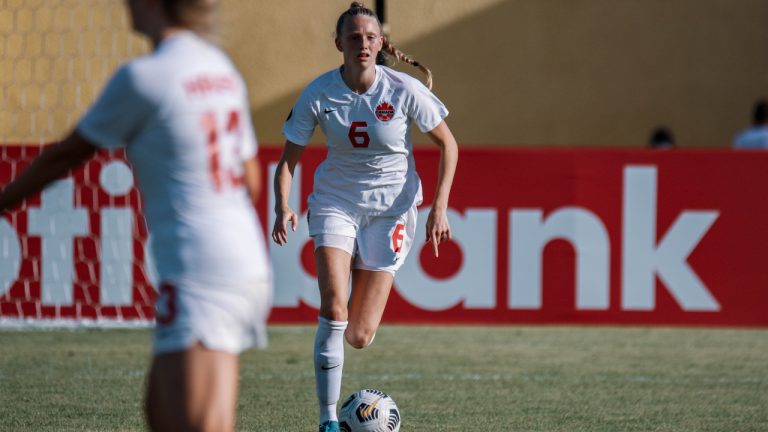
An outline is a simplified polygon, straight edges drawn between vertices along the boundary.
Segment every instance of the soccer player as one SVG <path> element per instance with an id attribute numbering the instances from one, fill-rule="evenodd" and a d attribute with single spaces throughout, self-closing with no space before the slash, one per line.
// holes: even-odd
<path id="1" fill-rule="evenodd" d="M 343 65 L 318 77 L 303 91 L 284 125 L 285 148 L 275 174 L 276 216 L 272 239 L 281 246 L 288 241 L 288 224 L 294 231 L 298 222 L 296 213 L 287 205 L 294 169 L 316 126 L 320 125 L 327 139 L 327 159 L 316 169 L 313 192 L 309 198 L 308 226 L 314 243 L 321 303 L 314 352 L 317 393 L 320 407 L 320 431 L 339 431 L 336 408 L 340 393 L 344 355 L 343 338 L 356 349 L 364 348 L 372 342 L 382 316 L 396 272 L 412 247 L 416 231 L 417 206 L 422 202 L 421 182 L 415 170 L 410 133 L 411 121 L 441 149 L 437 189 L 426 224 L 426 238 L 438 256 L 438 243 L 452 238 L 447 216 L 448 200 L 458 158 L 457 144 L 444 119 L 449 112 L 429 89 L 411 76 L 377 64 L 377 56 L 384 50 L 430 74 L 426 68 L 403 55 L 383 37 L 380 23 L 373 11 L 356 2 L 338 18 L 335 45 L 343 55 Z M 350 272 L 353 290 L 348 298 Z"/>
<path id="2" fill-rule="evenodd" d="M 0 211 L 10 208 L 87 160 L 99 149 L 113 149 L 124 145 L 142 194 L 144 214 L 152 240 L 152 251 L 162 280 L 156 305 L 156 325 L 153 336 L 153 358 L 147 384 L 146 403 L 147 422 L 152 430 L 175 431 L 225 431 L 234 429 L 240 352 L 252 346 L 265 344 L 265 322 L 271 300 L 271 274 L 262 232 L 252 203 L 260 191 L 260 170 L 256 157 L 257 145 L 252 127 L 245 84 L 226 54 L 201 36 L 209 30 L 218 1 L 214 0 L 131 0 L 127 2 L 134 30 L 150 38 L 154 51 L 119 68 L 91 109 L 64 140 L 48 148 L 19 176 L 0 193 Z"/>

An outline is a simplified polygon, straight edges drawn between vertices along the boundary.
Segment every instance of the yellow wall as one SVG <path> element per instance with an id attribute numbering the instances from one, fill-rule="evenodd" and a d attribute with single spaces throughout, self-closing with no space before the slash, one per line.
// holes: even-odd
<path id="1" fill-rule="evenodd" d="M 435 92 L 452 110 L 448 122 L 462 145 L 579 145 L 644 146 L 653 126 L 668 124 L 682 147 L 727 147 L 735 131 L 748 124 L 752 102 L 759 96 L 768 96 L 768 0 L 387 0 L 391 39 L 402 49 L 430 67 L 435 74 Z M 0 142 L 46 142 L 61 136 L 87 106 L 119 61 L 147 50 L 146 42 L 129 34 L 121 0 L 0 0 Z M 341 58 L 333 45 L 332 33 L 337 16 L 350 4 L 345 0 L 283 0 L 277 3 L 257 0 L 223 0 L 219 39 L 248 80 L 255 126 L 262 144 L 280 144 L 283 120 L 302 88 L 315 76 L 339 65 Z M 401 69 L 421 76 L 410 67 Z"/>
<path id="2" fill-rule="evenodd" d="M 146 42 L 130 35 L 121 0 L 0 0 L 0 143 L 44 143 L 58 138 L 66 132 L 88 106 L 120 62 L 147 49 Z"/>

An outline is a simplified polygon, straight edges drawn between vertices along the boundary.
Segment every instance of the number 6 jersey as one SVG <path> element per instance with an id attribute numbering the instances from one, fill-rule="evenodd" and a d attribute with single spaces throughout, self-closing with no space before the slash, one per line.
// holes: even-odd
<path id="1" fill-rule="evenodd" d="M 270 276 L 263 237 L 256 214 L 243 184 L 243 162 L 256 156 L 257 146 L 251 123 L 245 85 L 240 75 L 226 55 L 218 48 L 191 32 L 185 31 L 169 36 L 149 55 L 132 60 L 117 71 L 102 94 L 77 127 L 78 132 L 90 142 L 102 148 L 113 149 L 124 145 L 142 194 L 143 210 L 151 236 L 152 250 L 161 279 L 217 289 L 239 289 L 244 281 Z"/>
<path id="2" fill-rule="evenodd" d="M 328 151 L 326 159 L 315 172 L 313 193 L 309 196 L 309 206 L 335 207 L 355 214 L 376 215 L 397 215 L 405 213 L 410 207 L 422 203 L 421 184 L 415 168 L 410 137 L 410 127 L 412 120 L 423 133 L 436 128 L 448 114 L 446 107 L 419 81 L 408 75 L 383 66 L 376 66 L 376 78 L 371 87 L 363 94 L 356 94 L 344 83 L 339 68 L 328 72 L 315 79 L 302 93 L 284 125 L 283 132 L 287 140 L 299 145 L 307 145 L 318 123 L 326 138 Z"/>

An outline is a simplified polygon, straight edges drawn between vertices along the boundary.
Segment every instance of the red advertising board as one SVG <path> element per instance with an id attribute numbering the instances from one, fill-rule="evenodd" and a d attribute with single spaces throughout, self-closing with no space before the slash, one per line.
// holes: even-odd
<path id="1" fill-rule="evenodd" d="M 695 150 L 660 151 L 613 149 L 473 149 L 462 150 L 449 208 L 454 241 L 441 247 L 439 259 L 432 256 L 431 247 L 415 246 L 398 275 L 384 318 L 386 322 L 427 323 L 653 324 L 660 325 L 768 326 L 768 271 L 764 270 L 768 256 L 768 206 L 761 193 L 768 188 L 768 153 Z M 0 318 L 152 319 L 152 272 L 145 251 L 146 231 L 141 220 L 139 199 L 120 154 L 102 154 L 87 166 L 0 222 Z M 269 245 L 275 273 L 275 301 L 271 322 L 315 322 L 318 302 L 311 245 L 304 218 L 286 246 Z M 314 171 L 325 155 L 321 149 L 309 148 L 302 157 L 292 195 L 294 209 L 304 214 Z M 422 225 L 434 193 L 439 155 L 435 149 L 418 149 L 415 154 L 426 197 L 420 213 Z M 32 147 L 1 146 L 0 183 L 7 183 L 38 151 Z M 268 186 L 258 208 L 266 230 L 271 230 L 273 197 Z M 266 185 L 281 150 L 264 148 L 261 153 Z"/>

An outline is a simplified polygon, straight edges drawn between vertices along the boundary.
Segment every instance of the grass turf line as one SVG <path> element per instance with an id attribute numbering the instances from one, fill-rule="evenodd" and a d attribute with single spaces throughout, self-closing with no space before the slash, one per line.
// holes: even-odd
<path id="1" fill-rule="evenodd" d="M 371 348 L 359 351 L 346 347 L 342 399 L 359 388 L 374 387 L 389 393 L 400 407 L 404 431 L 674 431 L 768 431 L 768 330 L 593 327 L 427 327 L 383 326 Z M 144 431 L 141 409 L 145 373 L 149 360 L 150 333 L 146 330 L 92 330 L 84 331 L 0 331 L 0 431 Z M 242 355 L 238 431 L 308 431 L 316 429 L 316 408 L 312 362 L 313 326 L 274 326 L 270 328 L 271 346 L 265 351 L 250 351 Z"/>

